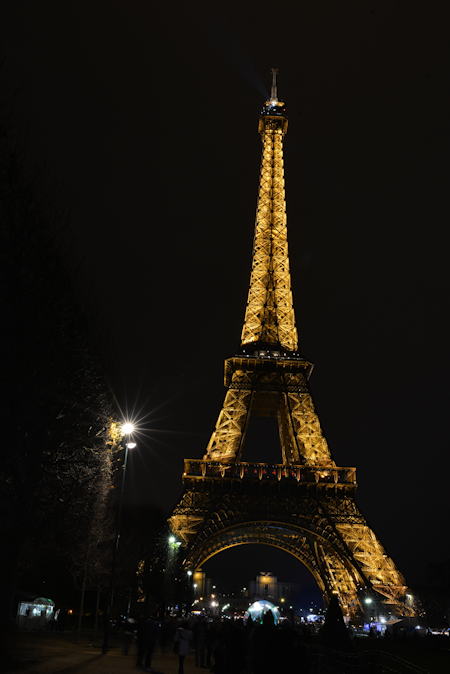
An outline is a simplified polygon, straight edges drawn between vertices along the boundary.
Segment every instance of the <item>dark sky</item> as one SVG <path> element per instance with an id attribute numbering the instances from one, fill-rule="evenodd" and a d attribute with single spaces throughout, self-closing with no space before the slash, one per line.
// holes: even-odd
<path id="1" fill-rule="evenodd" d="M 448 252 L 443 237 L 448 225 L 449 135 L 447 20 L 427 4 L 395 2 L 234 3 L 163 3 L 123 0 L 10 0 L 1 4 L 0 21 L 3 62 L 0 75 L 14 126 L 36 187 L 52 206 L 69 210 L 67 266 L 91 318 L 92 340 L 104 362 L 109 383 L 123 408 L 140 410 L 148 430 L 130 464 L 128 499 L 137 502 L 152 500 L 168 509 L 180 491 L 181 458 L 202 456 L 223 399 L 223 359 L 237 350 L 248 284 L 260 151 L 256 119 L 269 82 L 269 67 L 280 67 L 279 95 L 287 102 L 290 120 L 285 155 L 291 269 L 302 353 L 317 365 L 310 382 L 323 427 L 338 465 L 357 465 L 360 507 L 407 578 L 417 579 L 430 561 L 449 558 L 448 518 L 449 444 L 448 421 Z"/>

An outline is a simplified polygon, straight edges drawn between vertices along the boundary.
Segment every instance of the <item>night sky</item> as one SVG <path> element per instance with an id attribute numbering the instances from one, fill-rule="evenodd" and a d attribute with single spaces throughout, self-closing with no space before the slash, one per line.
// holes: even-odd
<path id="1" fill-rule="evenodd" d="M 248 285 L 260 155 L 257 115 L 267 93 L 270 66 L 280 67 L 279 94 L 288 106 L 289 122 L 285 160 L 291 270 L 302 354 L 316 364 L 310 384 L 323 427 L 338 466 L 357 465 L 360 508 L 409 582 L 417 582 L 425 575 L 428 562 L 448 559 L 449 411 L 448 249 L 443 241 L 449 220 L 449 126 L 447 21 L 424 3 L 377 2 L 251 3 L 209 5 L 107 0 L 8 1 L 0 8 L 1 84 L 26 168 L 44 202 L 69 214 L 67 226 L 56 235 L 64 239 L 67 268 L 90 319 L 92 344 L 103 361 L 107 380 L 121 408 L 144 418 L 138 453 L 131 458 L 127 498 L 130 503 L 153 502 L 168 510 L 180 494 L 182 457 L 201 458 L 223 401 L 223 360 L 238 349 Z M 251 560 L 241 551 L 242 574 L 268 568 L 287 580 L 295 580 L 291 565 L 269 556 Z"/>

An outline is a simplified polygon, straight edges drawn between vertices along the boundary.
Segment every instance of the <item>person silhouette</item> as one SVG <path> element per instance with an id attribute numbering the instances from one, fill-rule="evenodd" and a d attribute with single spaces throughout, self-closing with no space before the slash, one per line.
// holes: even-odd
<path id="1" fill-rule="evenodd" d="M 175 634 L 174 645 L 176 653 L 178 654 L 179 660 L 178 674 L 184 674 L 184 662 L 186 655 L 188 655 L 190 651 L 190 647 L 193 636 L 192 630 L 188 629 L 188 625 L 187 621 L 183 621 L 177 629 Z"/>

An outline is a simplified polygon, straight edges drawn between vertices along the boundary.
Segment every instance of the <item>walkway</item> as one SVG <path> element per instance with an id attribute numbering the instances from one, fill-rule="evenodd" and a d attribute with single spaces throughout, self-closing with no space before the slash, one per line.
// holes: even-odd
<path id="1" fill-rule="evenodd" d="M 99 647 L 83 639 L 78 642 L 71 636 L 42 634 L 17 634 L 10 648 L 12 661 L 4 674 L 14 674 L 21 672 L 32 674 L 126 674 L 130 673 L 137 674 L 140 670 L 136 668 L 136 662 L 135 649 L 127 657 L 121 653 L 119 648 L 112 648 L 106 655 L 102 655 Z M 154 671 L 163 674 L 178 674 L 178 659 L 175 654 L 169 653 L 162 655 L 158 649 L 152 664 Z M 196 668 L 192 654 L 185 659 L 185 674 L 205 674 L 209 670 Z"/>

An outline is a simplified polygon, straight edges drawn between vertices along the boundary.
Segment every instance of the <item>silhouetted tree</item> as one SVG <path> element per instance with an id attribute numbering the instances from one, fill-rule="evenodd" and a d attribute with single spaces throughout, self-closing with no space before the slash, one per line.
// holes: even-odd
<path id="1" fill-rule="evenodd" d="M 0 494 L 2 555 L 9 565 L 3 578 L 7 603 L 12 608 L 12 588 L 18 584 L 40 592 L 42 576 L 67 579 L 70 573 L 80 575 L 89 547 L 99 545 L 108 533 L 108 501 L 112 484 L 113 459 L 109 432 L 113 409 L 110 395 L 100 374 L 101 369 L 88 346 L 86 323 L 74 295 L 49 223 L 50 217 L 43 213 L 30 187 L 26 185 L 16 153 L 8 136 L 0 131 L 0 295 L 2 310 L 1 350 L 3 357 L 2 371 L 3 402 L 1 406 L 4 453 L 0 465 Z"/>

